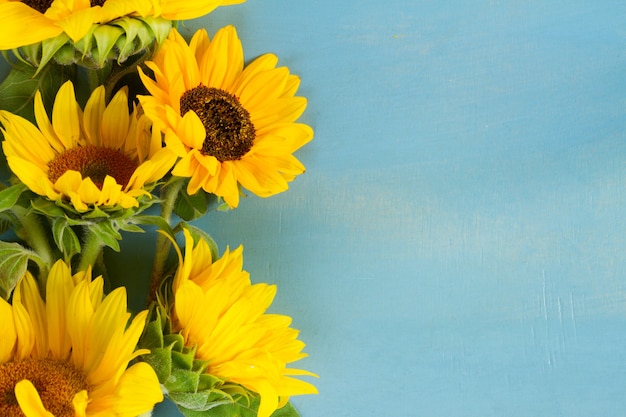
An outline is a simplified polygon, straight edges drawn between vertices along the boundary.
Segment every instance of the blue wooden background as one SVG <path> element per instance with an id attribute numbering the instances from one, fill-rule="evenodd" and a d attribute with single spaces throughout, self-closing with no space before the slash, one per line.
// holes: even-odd
<path id="1" fill-rule="evenodd" d="M 619 1 L 499 0 L 464 1 L 388 0 L 302 1 L 250 0 L 189 24 L 190 30 L 203 26 L 211 32 L 231 22 L 237 27 L 249 59 L 271 50 L 302 79 L 301 91 L 311 102 L 303 119 L 315 128 L 316 139 L 298 154 L 309 170 L 285 194 L 266 200 L 250 197 L 233 213 L 215 213 L 200 223 L 223 245 L 245 244 L 245 263 L 254 280 L 278 283 L 279 293 L 273 310 L 292 315 L 310 354 L 301 365 L 318 373 L 319 395 L 292 399 L 305 417 L 492 417 L 626 416 L 626 192 L 626 3 Z M 157 416 L 176 415 L 170 407 L 161 407 Z"/>
<path id="2" fill-rule="evenodd" d="M 304 417 L 492 417 L 626 416 L 626 164 L 626 4 L 622 1 L 529 0 L 491 1 L 366 0 L 322 1 L 249 0 L 188 24 L 188 36 L 197 27 L 207 27 L 210 33 L 231 22 L 237 27 L 249 59 L 271 50 L 302 79 L 301 92 L 311 103 L 302 119 L 314 127 L 317 138 L 297 155 L 309 169 L 285 194 L 265 200 L 250 196 L 235 212 L 212 214 L 198 223 L 212 233 L 221 246 L 244 244 L 245 265 L 256 281 L 276 282 L 280 287 L 273 311 L 292 315 L 310 356 L 300 365 L 319 374 L 319 395 L 292 399 Z M 160 407 L 157 416 L 176 416 L 172 407 Z"/>
<path id="3" fill-rule="evenodd" d="M 241 5 L 222 8 L 207 17 L 189 22 L 184 36 L 203 26 L 212 34 L 227 23 L 236 25 L 248 59 L 270 51 L 303 80 L 300 92 L 310 100 L 303 121 L 315 127 L 316 139 L 297 154 L 309 170 L 283 194 L 266 200 L 251 196 L 231 213 L 213 213 L 196 223 L 212 234 L 221 247 L 244 245 L 245 266 L 254 281 L 278 283 L 279 292 L 271 311 L 291 315 L 311 356 L 296 364 L 319 374 L 319 395 L 292 399 L 304 417 L 575 417 L 626 415 L 626 192 L 626 5 L 623 1 L 501 0 L 454 1 L 406 0 L 329 0 L 311 1 L 251 0 Z M 152 252 L 152 245 L 132 245 L 130 239 L 122 245 L 129 259 Z M 172 404 L 159 405 L 155 417 L 178 416 Z"/>

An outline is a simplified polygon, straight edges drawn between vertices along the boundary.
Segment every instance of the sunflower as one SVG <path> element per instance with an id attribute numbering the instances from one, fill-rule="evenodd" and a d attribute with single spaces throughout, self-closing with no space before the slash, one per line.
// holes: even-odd
<path id="1" fill-rule="evenodd" d="M 287 190 L 289 181 L 305 171 L 304 166 L 291 154 L 312 139 L 313 131 L 309 126 L 295 122 L 305 109 L 307 103 L 306 98 L 295 96 L 300 80 L 284 67 L 276 68 L 277 58 L 274 54 L 263 55 L 244 68 L 243 50 L 234 27 L 230 26 L 218 31 L 211 42 L 205 30 L 197 31 L 188 45 L 174 28 L 152 61 L 146 64 L 154 73 L 154 81 L 140 70 L 140 75 L 151 96 L 138 96 L 146 115 L 159 124 L 164 132 L 166 142 L 181 158 L 173 169 L 173 175 L 190 179 L 187 188 L 188 194 L 196 194 L 200 188 L 223 198 L 231 208 L 239 205 L 239 185 L 262 198 Z"/>
<path id="2" fill-rule="evenodd" d="M 162 17 L 170 20 L 191 19 L 206 15 L 219 6 L 241 3 L 246 0 L 92 0 L 25 0 L 21 1 L 9 0 L 0 0 L 0 50 L 7 50 L 33 44 L 65 34 L 75 43 L 88 34 L 94 24 L 104 24 L 123 17 Z M 29 31 L 24 31 L 23 27 L 28 27 Z"/>
<path id="3" fill-rule="evenodd" d="M 236 383 L 260 395 L 259 417 L 268 417 L 278 408 L 285 404 L 291 395 L 318 393 L 313 384 L 291 377 L 295 375 L 316 375 L 303 370 L 287 368 L 287 364 L 308 356 L 301 351 L 306 345 L 297 339 L 298 331 L 290 327 L 291 317 L 265 313 L 276 294 L 276 286 L 264 284 L 251 284 L 248 272 L 243 270 L 242 246 L 232 252 L 227 249 L 220 259 L 213 262 L 208 244 L 201 239 L 193 248 L 194 242 L 189 232 L 185 230 L 186 246 L 184 260 L 179 251 L 180 263 L 173 282 L 174 304 L 172 310 L 173 330 L 181 333 L 187 346 L 195 348 L 197 358 L 208 362 L 206 373 L 231 383 Z"/>
<path id="4" fill-rule="evenodd" d="M 92 281 L 90 271 L 72 275 L 69 267 L 62 261 L 57 261 L 50 270 L 46 287 L 46 302 L 41 298 L 38 285 L 28 271 L 15 289 L 12 305 L 0 298 L 0 321 L 3 331 L 3 340 L 0 346 L 0 415 L 8 417 L 20 416 L 33 417 L 102 417 L 106 416 L 133 417 L 150 410 L 163 398 L 158 380 L 152 368 L 143 362 L 128 367 L 130 361 L 146 351 L 134 349 L 145 325 L 147 311 L 140 312 L 128 325 L 130 315 L 127 311 L 125 288 L 120 287 L 103 298 L 103 281 L 100 277 Z"/>
<path id="5" fill-rule="evenodd" d="M 38 127 L 21 117 L 5 111 L 0 111 L 0 120 L 5 138 L 3 148 L 10 168 L 17 177 L 34 192 L 55 201 L 68 199 L 78 212 L 85 212 L 93 206 L 130 208 L 138 206 L 137 197 L 150 194 L 144 187 L 159 180 L 168 172 L 175 161 L 175 155 L 167 149 L 161 147 L 160 135 L 149 132 L 150 122 L 145 116 L 139 116 L 135 108 L 129 116 L 127 92 L 123 89 L 119 91 L 107 106 L 104 97 L 104 87 L 99 87 L 93 92 L 82 111 L 75 99 L 73 84 L 68 81 L 58 91 L 52 112 L 52 122 L 48 117 L 39 92 L 35 96 L 35 115 Z"/>

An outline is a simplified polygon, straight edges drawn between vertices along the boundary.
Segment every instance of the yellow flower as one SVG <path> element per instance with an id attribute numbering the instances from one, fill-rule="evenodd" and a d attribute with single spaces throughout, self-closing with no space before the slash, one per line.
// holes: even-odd
<path id="1" fill-rule="evenodd" d="M 287 364 L 306 357 L 302 350 L 306 344 L 297 339 L 298 331 L 290 327 L 291 317 L 265 313 L 275 296 L 276 289 L 275 285 L 251 284 L 248 273 L 242 270 L 242 246 L 232 252 L 227 250 L 221 258 L 212 263 L 209 245 L 201 239 L 193 248 L 193 238 L 185 230 L 186 242 L 185 254 L 174 278 L 174 304 L 173 311 L 174 331 L 180 331 L 189 347 L 196 346 L 196 357 L 209 362 L 207 373 L 229 382 L 237 383 L 261 395 L 258 417 L 268 417 L 279 407 L 285 404 L 290 396 L 317 393 L 316 388 L 311 384 L 292 377 L 296 375 L 316 375 L 303 370 L 287 368 Z"/>
<path id="2" fill-rule="evenodd" d="M 10 417 L 16 416 L 37 417 L 103 417 L 107 416 L 133 417 L 150 410 L 163 398 L 158 380 L 152 368 L 143 362 L 128 367 L 128 363 L 146 350 L 134 350 L 144 327 L 147 311 L 140 312 L 128 325 L 130 315 L 127 311 L 125 288 L 120 287 L 103 298 L 103 281 L 101 277 L 92 281 L 90 271 L 72 275 L 68 266 L 59 260 L 50 270 L 46 287 L 46 302 L 41 298 L 38 286 L 30 272 L 26 274 L 15 289 L 12 306 L 0 298 L 0 323 L 4 338 L 0 346 L 0 415 Z"/>
<path id="3" fill-rule="evenodd" d="M 68 81 L 58 91 L 52 112 L 52 122 L 48 117 L 39 91 L 35 98 L 35 115 L 38 127 L 25 119 L 5 111 L 0 111 L 0 120 L 5 138 L 3 148 L 10 168 L 17 177 L 34 192 L 53 200 L 69 200 L 77 211 L 84 212 L 93 206 L 113 207 L 118 205 L 127 208 L 138 206 L 137 197 L 149 194 L 144 187 L 162 178 L 170 169 L 175 160 L 175 155 L 161 146 L 161 135 L 149 133 L 150 121 L 144 116 L 139 116 L 136 108 L 129 116 L 127 92 L 121 89 L 106 106 L 104 96 L 104 87 L 99 87 L 92 93 L 83 112 L 76 101 L 72 83 Z"/>
<path id="4" fill-rule="evenodd" d="M 197 18 L 208 14 L 218 7 L 243 3 L 246 0 L 165 0 L 161 14 L 162 17 L 172 20 L 184 20 Z"/>
<path id="5" fill-rule="evenodd" d="M 173 175 L 190 178 L 187 190 L 189 194 L 195 194 L 201 188 L 224 199 L 231 208 L 239 204 L 239 184 L 260 197 L 267 197 L 286 190 L 289 182 L 305 170 L 304 166 L 291 154 L 312 139 L 313 131 L 309 126 L 295 122 L 305 109 L 307 102 L 305 98 L 295 96 L 300 80 L 284 67 L 276 68 L 277 56 L 270 54 L 262 55 L 245 68 L 242 46 L 234 28 L 230 26 L 219 30 L 211 42 L 205 30 L 197 31 L 188 45 L 177 31 L 173 30 L 153 60 L 146 65 L 154 72 L 155 81 L 139 71 L 144 84 L 151 95 L 139 97 L 145 112 L 164 132 L 166 142 L 181 158 L 172 171 Z"/>
<path id="6" fill-rule="evenodd" d="M 37 43 L 65 33 L 73 42 L 77 42 L 88 34 L 94 24 L 105 24 L 121 17 L 162 17 L 169 20 L 190 19 L 200 17 L 209 13 L 219 6 L 241 3 L 246 0 L 84 0 L 0 0 L 0 50 L 7 50 Z M 30 30 L 24 31 L 25 26 Z"/>
<path id="7" fill-rule="evenodd" d="M 75 43 L 88 33 L 93 24 L 109 21 L 122 16 L 128 15 L 151 8 L 153 2 L 149 0 L 142 0 L 133 2 L 133 8 L 121 7 L 121 1 L 96 1 L 76 0 L 30 0 L 26 1 L 0 0 L 0 49 L 6 50 L 37 43 L 66 33 Z M 25 31 L 25 26 L 30 29 Z"/>

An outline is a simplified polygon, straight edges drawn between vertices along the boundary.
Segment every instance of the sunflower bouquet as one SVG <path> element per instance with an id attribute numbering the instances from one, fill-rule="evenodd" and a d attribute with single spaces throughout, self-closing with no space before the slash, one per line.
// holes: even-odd
<path id="1" fill-rule="evenodd" d="M 246 192 L 265 198 L 284 191 L 305 168 L 292 154 L 313 138 L 312 128 L 297 121 L 308 103 L 296 94 L 300 81 L 270 53 L 247 63 L 235 27 L 220 28 L 211 38 L 204 28 L 186 40 L 178 30 L 182 21 L 206 15 L 218 7 L 237 4 L 244 0 L 0 0 L 0 47 L 11 69 L 0 86 L 0 128 L 6 175 L 0 186 L 0 320 L 4 335 L 0 345 L 0 416 L 50 417 L 147 416 L 166 397 L 185 416 L 298 417 L 289 400 L 290 396 L 317 393 L 314 385 L 298 377 L 316 375 L 288 365 L 306 356 L 289 316 L 266 313 L 276 293 L 275 285 L 253 283 L 243 267 L 243 247 L 220 251 L 208 233 L 192 223 L 212 210 L 235 210 Z M 129 311 L 125 285 L 113 289 L 106 265 L 126 234 L 148 231 L 154 252 L 146 254 L 153 266 L 144 311 Z"/>

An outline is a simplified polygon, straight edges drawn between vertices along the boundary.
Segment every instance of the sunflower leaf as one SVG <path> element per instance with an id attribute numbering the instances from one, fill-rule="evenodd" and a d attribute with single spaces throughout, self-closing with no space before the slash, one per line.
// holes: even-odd
<path id="1" fill-rule="evenodd" d="M 77 235 L 69 225 L 66 219 L 61 217 L 58 217 L 53 220 L 52 225 L 53 238 L 57 246 L 64 255 L 65 261 L 69 263 L 73 256 L 81 252 L 81 245 Z"/>
<path id="2" fill-rule="evenodd" d="M 41 91 L 45 108 L 51 108 L 57 92 L 62 84 L 71 78 L 73 74 L 72 68 L 51 63 L 42 68 L 34 67 L 27 63 L 18 60 L 12 64 L 11 70 L 6 78 L 0 85 L 0 109 L 9 111 L 34 122 L 34 112 L 33 101 L 36 91 Z"/>
<path id="3" fill-rule="evenodd" d="M 99 238 L 102 244 L 111 248 L 119 253 L 120 249 L 119 241 L 122 237 L 118 230 L 108 221 L 103 221 L 89 225 L 89 231 Z"/>
<path id="4" fill-rule="evenodd" d="M 42 198 L 36 198 L 30 201 L 31 206 L 35 212 L 42 214 L 47 217 L 51 218 L 60 217 L 64 217 L 65 213 L 62 207 L 49 200 Z"/>
<path id="5" fill-rule="evenodd" d="M 251 398 L 241 397 L 235 402 L 222 403 L 222 404 L 217 403 L 214 407 L 201 411 L 186 408 L 177 404 L 180 411 L 185 417 L 257 417 L 258 409 L 260 402 L 260 398 L 256 395 Z M 270 417 L 300 417 L 300 415 L 289 401 L 285 406 L 276 410 Z"/>
<path id="6" fill-rule="evenodd" d="M 18 201 L 23 192 L 27 190 L 27 188 L 24 184 L 20 183 L 9 187 L 1 191 L 0 192 L 0 212 L 3 212 L 12 208 Z"/>
<path id="7" fill-rule="evenodd" d="M 204 215 L 208 209 L 208 198 L 206 193 L 199 192 L 193 195 L 188 194 L 184 187 L 179 193 L 174 206 L 174 211 L 178 216 L 187 221 L 190 221 L 198 218 Z"/>
<path id="8" fill-rule="evenodd" d="M 36 254 L 30 250 L 17 243 L 7 242 L 0 241 L 0 294 L 4 299 L 8 299 L 20 279 L 26 272 L 29 260 L 38 258 Z"/>
<path id="9" fill-rule="evenodd" d="M 160 216 L 152 215 L 137 215 L 132 217 L 129 221 L 134 224 L 141 225 L 151 225 L 156 226 L 174 238 L 174 233 L 168 222 L 164 218 Z"/>

